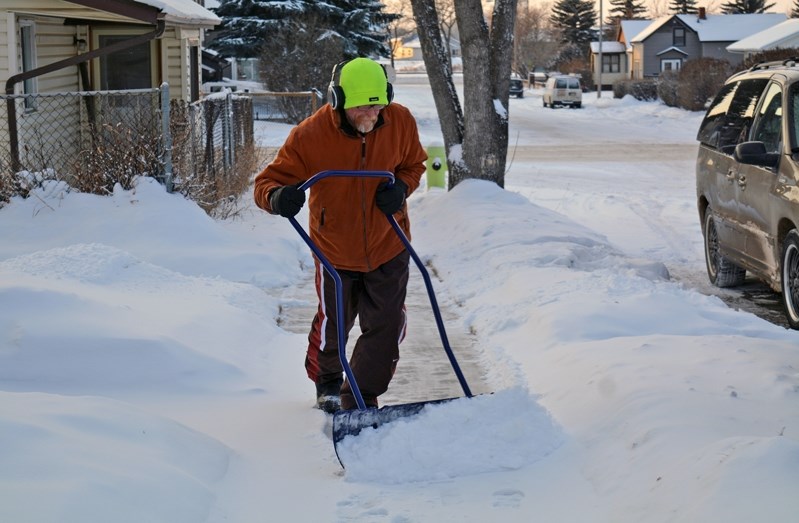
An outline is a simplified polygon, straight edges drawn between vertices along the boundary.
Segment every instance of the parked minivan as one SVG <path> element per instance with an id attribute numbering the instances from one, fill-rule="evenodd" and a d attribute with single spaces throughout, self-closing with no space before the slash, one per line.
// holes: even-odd
<path id="1" fill-rule="evenodd" d="M 549 77 L 545 85 L 544 92 L 542 96 L 544 108 L 548 106 L 553 108 L 557 105 L 568 105 L 574 108 L 580 108 L 582 104 L 582 87 L 580 81 L 576 76 L 563 75 Z"/>
<path id="2" fill-rule="evenodd" d="M 799 330 L 799 131 L 799 67 L 795 59 L 785 61 L 761 63 L 728 78 L 708 109 L 697 134 L 700 143 L 696 167 L 697 204 L 703 235 L 707 274 L 711 282 L 720 287 L 733 287 L 743 283 L 747 271 L 781 294 L 789 326 Z"/>

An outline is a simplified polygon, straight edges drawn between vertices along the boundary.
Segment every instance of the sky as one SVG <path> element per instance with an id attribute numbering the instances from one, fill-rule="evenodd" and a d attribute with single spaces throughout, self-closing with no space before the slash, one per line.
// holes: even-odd
<path id="1" fill-rule="evenodd" d="M 303 371 L 308 311 L 313 308 L 311 254 L 287 221 L 254 209 L 246 196 L 238 217 L 214 221 L 193 203 L 142 177 L 131 191 L 118 189 L 109 197 L 80 194 L 54 182 L 0 209 L 0 506 L 0 521 L 35 523 L 165 523 L 293 521 L 406 523 L 455 521 L 644 523 L 675 522 L 794 522 L 799 511 L 799 361 L 796 333 L 726 306 L 706 281 L 693 180 L 695 133 L 703 115 L 648 102 L 585 94 L 583 109 L 544 109 L 539 89 L 509 101 L 511 156 L 504 190 L 489 182 L 465 181 L 449 192 L 424 184 L 409 199 L 414 247 L 429 267 L 457 358 L 470 362 L 472 387 L 482 394 L 441 404 L 418 415 L 341 442 L 342 469 L 330 438 L 330 417 L 313 408 L 313 386 Z M 421 76 L 396 82 L 396 102 L 409 106 L 416 116 L 423 145 L 442 139 L 431 95 Z M 453 380 L 446 368 L 438 377 L 395 382 L 383 404 L 401 403 L 414 396 L 433 400 L 436 385 Z M 436 335 L 422 336 L 420 354 L 403 345 L 399 371 L 422 372 L 426 355 L 441 352 Z M 262 145 L 280 145 L 290 126 L 258 123 L 257 138 Z M 429 308 L 415 303 L 408 308 L 411 333 L 430 323 Z"/>

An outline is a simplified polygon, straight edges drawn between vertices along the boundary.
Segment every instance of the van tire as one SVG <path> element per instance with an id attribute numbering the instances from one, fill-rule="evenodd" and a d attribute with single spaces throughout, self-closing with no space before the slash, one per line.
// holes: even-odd
<path id="1" fill-rule="evenodd" d="M 733 263 L 719 252 L 718 237 L 712 211 L 709 207 L 705 212 L 705 216 L 703 229 L 704 241 L 704 248 L 707 272 L 710 282 L 717 287 L 723 288 L 740 286 L 744 282 L 746 274 L 746 270 L 739 267 Z"/>
<path id="2" fill-rule="evenodd" d="M 546 101 L 542 99 L 543 103 L 543 107 L 545 107 L 545 109 L 548 105 Z"/>
<path id="3" fill-rule="evenodd" d="M 796 229 L 792 229 L 787 235 L 783 243 L 781 262 L 781 280 L 782 300 L 785 314 L 789 324 L 792 329 L 799 329 L 799 234 Z"/>

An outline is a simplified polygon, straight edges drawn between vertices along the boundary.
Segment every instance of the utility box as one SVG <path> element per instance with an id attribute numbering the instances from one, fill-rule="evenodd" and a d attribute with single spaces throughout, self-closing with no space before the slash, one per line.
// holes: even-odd
<path id="1" fill-rule="evenodd" d="M 426 151 L 428 156 L 426 163 L 426 172 L 427 188 L 435 187 L 446 188 L 446 175 L 448 171 L 448 166 L 446 156 L 445 147 L 436 144 L 428 146 Z"/>

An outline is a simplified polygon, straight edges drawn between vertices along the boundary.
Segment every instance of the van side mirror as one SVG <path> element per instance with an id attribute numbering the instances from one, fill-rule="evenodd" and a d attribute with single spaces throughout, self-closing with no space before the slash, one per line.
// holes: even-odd
<path id="1" fill-rule="evenodd" d="M 736 146 L 733 155 L 734 159 L 740 163 L 770 168 L 774 168 L 779 164 L 780 156 L 778 153 L 768 153 L 763 142 L 754 141 L 740 143 Z"/>

